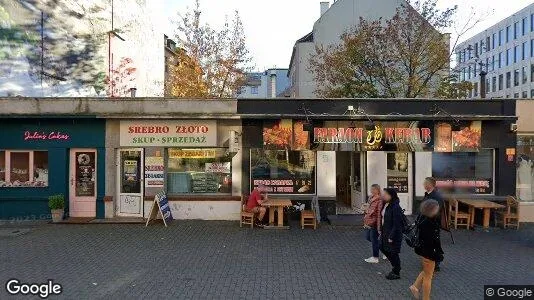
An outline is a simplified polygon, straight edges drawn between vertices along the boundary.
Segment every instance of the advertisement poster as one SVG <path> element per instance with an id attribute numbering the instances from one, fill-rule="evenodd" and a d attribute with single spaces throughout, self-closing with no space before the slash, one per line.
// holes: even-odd
<path id="1" fill-rule="evenodd" d="M 436 186 L 440 189 L 441 192 L 448 194 L 454 194 L 452 193 L 461 194 L 491 194 L 493 189 L 492 184 L 492 180 L 483 178 L 472 179 L 460 179 L 456 178 L 454 179 L 438 178 L 436 182 Z"/>
<path id="2" fill-rule="evenodd" d="M 75 190 L 76 196 L 95 196 L 95 152 L 76 152 L 76 162 L 75 171 L 76 169 Z"/>
<path id="3" fill-rule="evenodd" d="M 400 193 L 408 193 L 408 153 L 397 152 L 395 153 L 387 153 L 387 187 L 396 189 Z"/>
<path id="4" fill-rule="evenodd" d="M 215 120 L 138 120 L 134 121 L 120 121 L 120 146 L 142 147 L 144 146 L 153 147 L 208 147 L 217 145 L 217 126 Z"/>
<path id="5" fill-rule="evenodd" d="M 282 119 L 284 120 L 264 121 L 263 134 L 263 143 L 265 149 L 274 150 L 280 149 L 281 150 L 285 149 L 290 150 L 292 146 L 293 136 L 293 123 L 291 119 Z"/>
<path id="6" fill-rule="evenodd" d="M 478 152 L 481 144 L 481 121 L 464 121 L 454 126 L 450 123 L 444 122 L 438 122 L 435 127 L 436 137 L 434 152 Z"/>
<path id="7" fill-rule="evenodd" d="M 268 194 L 315 194 L 315 157 L 316 153 L 312 151 L 296 151 L 274 150 L 251 149 L 251 183 L 250 185 L 252 189 L 260 184 L 266 186 Z"/>
<path id="8" fill-rule="evenodd" d="M 530 202 L 534 200 L 534 135 L 517 135 L 517 166 L 516 189 L 518 198 L 522 201 Z"/>
<path id="9" fill-rule="evenodd" d="M 309 132 L 304 130 L 304 127 L 306 123 L 306 121 L 300 120 L 294 120 L 293 123 L 293 143 L 292 150 L 309 150 L 310 148 L 310 136 Z"/>
<path id="10" fill-rule="evenodd" d="M 148 187 L 155 188 L 164 188 L 164 162 L 163 157 L 145 157 L 145 187 L 150 188 Z"/>
<path id="11" fill-rule="evenodd" d="M 216 162 L 212 163 L 206 163 L 205 166 L 205 172 L 210 173 L 219 173 L 230 174 L 231 172 L 231 163 L 229 162 Z"/>

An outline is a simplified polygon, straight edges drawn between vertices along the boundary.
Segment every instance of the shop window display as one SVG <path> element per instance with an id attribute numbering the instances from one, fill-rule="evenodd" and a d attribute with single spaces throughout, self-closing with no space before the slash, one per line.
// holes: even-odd
<path id="1" fill-rule="evenodd" d="M 251 149 L 251 162 L 250 171 L 251 183 L 250 185 L 251 189 L 261 184 L 266 186 L 268 193 L 275 194 L 315 194 L 315 152 L 311 151 L 266 150 L 260 149 Z"/>
<path id="2" fill-rule="evenodd" d="M 489 149 L 482 149 L 478 152 L 463 152 L 441 153 L 436 152 L 432 154 L 432 176 L 436 178 L 438 187 L 442 192 L 454 194 L 493 194 L 494 190 L 493 184 L 494 178 L 493 161 L 494 163 L 493 150 Z"/>
<path id="3" fill-rule="evenodd" d="M 534 201 L 534 135 L 517 135 L 517 178 L 516 189 L 517 195 L 520 201 L 530 202 Z"/>
<path id="4" fill-rule="evenodd" d="M 44 187 L 48 186 L 48 151 L 12 151 L 6 150 L 4 151 L 0 151 L 0 187 Z"/>
<path id="5" fill-rule="evenodd" d="M 231 156 L 226 149 L 221 148 L 187 149 L 182 149 L 170 148 L 167 152 L 167 162 L 166 166 L 167 180 L 167 191 L 169 195 L 184 194 L 231 194 Z"/>

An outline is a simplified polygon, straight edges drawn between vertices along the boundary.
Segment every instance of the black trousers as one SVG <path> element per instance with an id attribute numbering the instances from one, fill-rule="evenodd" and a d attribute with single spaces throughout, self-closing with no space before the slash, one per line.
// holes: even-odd
<path id="1" fill-rule="evenodd" d="M 386 252 L 383 254 L 385 254 L 392 266 L 392 272 L 397 275 L 400 275 L 401 265 L 400 256 L 399 258 L 399 253 L 395 252 Z"/>

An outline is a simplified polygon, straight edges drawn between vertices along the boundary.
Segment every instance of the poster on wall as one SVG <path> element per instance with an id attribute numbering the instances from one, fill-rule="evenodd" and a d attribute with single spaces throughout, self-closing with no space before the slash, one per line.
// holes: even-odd
<path id="1" fill-rule="evenodd" d="M 400 152 L 393 153 L 387 153 L 387 187 L 396 189 L 400 193 L 408 193 L 408 153 Z"/>
<path id="2" fill-rule="evenodd" d="M 434 150 L 436 152 L 478 152 L 481 144 L 481 137 L 482 127 L 481 121 L 463 121 L 454 127 L 451 123 L 445 122 L 437 122 L 435 126 L 436 138 Z"/>
<path id="3" fill-rule="evenodd" d="M 164 188 L 164 162 L 163 157 L 145 157 L 145 171 L 144 175 L 145 179 L 145 187 L 150 188 Z"/>
<path id="4" fill-rule="evenodd" d="M 76 167 L 75 192 L 76 196 L 86 196 L 90 197 L 95 196 L 95 152 L 76 152 Z"/>
<path id="5" fill-rule="evenodd" d="M 316 153 L 312 151 L 297 151 L 273 150 L 251 149 L 251 164 L 250 173 L 251 183 L 250 185 L 252 189 L 260 185 L 266 186 L 267 192 L 271 194 L 315 194 L 315 157 Z"/>
<path id="6" fill-rule="evenodd" d="M 282 120 L 264 121 L 263 134 L 263 139 L 264 149 L 272 150 L 283 149 L 291 149 L 293 138 L 293 123 L 291 119 L 284 119 Z"/>
<path id="7" fill-rule="evenodd" d="M 134 121 L 120 121 L 120 145 L 132 147 L 193 147 L 212 147 L 217 145 L 217 126 L 215 120 L 138 120 Z"/>

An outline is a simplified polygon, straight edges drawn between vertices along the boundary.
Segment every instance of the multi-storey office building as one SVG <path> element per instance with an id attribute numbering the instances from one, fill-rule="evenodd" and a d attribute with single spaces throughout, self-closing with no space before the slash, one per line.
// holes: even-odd
<path id="1" fill-rule="evenodd" d="M 457 64 L 455 69 L 460 80 L 468 81 L 473 83 L 473 89 L 468 97 L 479 97 L 481 88 L 480 75 L 481 71 L 488 72 L 485 81 L 487 97 L 494 98 L 534 98 L 534 4 L 532 4 L 474 36 L 458 46 L 456 52 L 456 60 Z"/>

